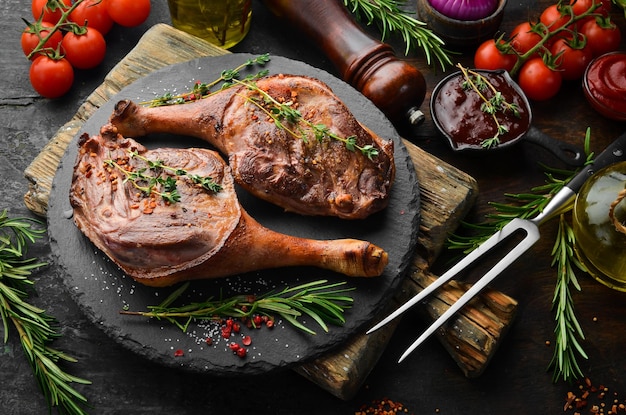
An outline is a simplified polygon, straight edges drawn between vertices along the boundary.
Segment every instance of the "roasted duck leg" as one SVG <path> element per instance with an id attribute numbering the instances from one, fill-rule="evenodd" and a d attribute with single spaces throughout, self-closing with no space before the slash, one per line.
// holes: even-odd
<path id="1" fill-rule="evenodd" d="M 201 100 L 179 105 L 145 108 L 127 100 L 118 102 L 109 121 L 126 137 L 138 137 L 153 133 L 169 133 L 187 135 L 206 140 L 227 157 L 237 183 L 256 196 L 291 211 L 306 215 L 321 215 L 336 216 L 347 219 L 362 219 L 387 206 L 395 172 L 392 140 L 384 140 L 359 123 L 328 86 L 316 79 L 300 76 L 274 75 L 257 80 L 254 84 L 235 86 L 221 91 Z M 296 120 L 288 114 L 289 110 L 297 110 Z M 371 147 L 376 154 L 361 151 Z M 354 140 L 352 146 L 346 143 L 347 139 Z"/>
<path id="2" fill-rule="evenodd" d="M 83 135 L 79 140 L 79 153 L 75 164 L 70 191 L 70 201 L 76 226 L 126 273 L 138 282 L 151 286 L 167 286 L 185 280 L 222 277 L 262 269 L 291 266 L 316 266 L 351 276 L 379 276 L 388 262 L 387 252 L 369 242 L 350 239 L 321 241 L 284 235 L 263 227 L 245 212 L 238 202 L 230 169 L 216 152 L 205 149 L 177 149 L 165 148 L 149 150 L 134 140 L 122 137 L 113 126 L 106 124 L 96 136 Z"/>

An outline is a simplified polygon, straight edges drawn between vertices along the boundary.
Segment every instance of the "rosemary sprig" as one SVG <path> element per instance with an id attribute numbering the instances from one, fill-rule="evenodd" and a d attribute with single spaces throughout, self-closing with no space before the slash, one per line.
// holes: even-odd
<path id="1" fill-rule="evenodd" d="M 450 57 L 451 53 L 444 48 L 444 41 L 426 27 L 425 23 L 416 19 L 402 9 L 406 1 L 400 0 L 342 0 L 358 20 L 363 20 L 369 25 L 375 21 L 381 31 L 381 40 L 386 40 L 388 33 L 400 33 L 406 46 L 405 55 L 415 48 L 421 48 L 429 65 L 433 56 L 437 59 L 443 71 L 453 64 Z"/>
<path id="2" fill-rule="evenodd" d="M 112 159 L 108 159 L 103 161 L 109 166 L 118 170 L 125 176 L 124 183 L 130 181 L 135 188 L 147 195 L 155 194 L 170 203 L 177 203 L 180 199 L 180 195 L 177 190 L 177 185 L 176 180 L 173 176 L 162 177 L 162 171 L 168 171 L 179 177 L 186 177 L 192 182 L 211 192 L 217 192 L 221 191 L 222 187 L 210 177 L 187 173 L 185 169 L 175 168 L 167 165 L 161 160 L 151 160 L 139 154 L 137 151 L 129 150 L 129 158 L 136 158 L 146 163 L 147 168 L 137 169 L 130 170 L 124 167 L 122 163 Z M 152 172 L 155 176 L 145 173 L 148 171 Z"/>
<path id="3" fill-rule="evenodd" d="M 245 85 L 248 89 L 257 93 L 261 96 L 261 100 L 250 97 L 243 97 L 245 98 L 264 112 L 273 120 L 277 128 L 282 129 L 286 131 L 295 138 L 302 139 L 306 142 L 307 138 L 307 131 L 310 131 L 318 142 L 322 142 L 326 138 L 342 142 L 349 151 L 359 151 L 371 160 L 379 154 L 378 150 L 372 145 L 360 146 L 356 144 L 356 136 L 343 137 L 331 131 L 329 127 L 323 124 L 316 124 L 306 120 L 298 110 L 294 108 L 292 101 L 284 102 L 279 102 L 268 93 L 260 88 L 252 81 L 240 81 L 236 80 L 233 82 Z M 286 126 L 283 121 L 292 124 L 297 131 Z M 299 127 L 302 123 L 305 128 Z"/>
<path id="4" fill-rule="evenodd" d="M 519 107 L 514 103 L 507 102 L 503 96 L 486 77 L 475 71 L 466 68 L 459 64 L 456 66 L 459 68 L 465 79 L 462 86 L 466 90 L 471 89 L 478 95 L 483 102 L 480 107 L 482 112 L 491 115 L 496 125 L 496 132 L 493 137 L 486 139 L 481 142 L 481 146 L 487 148 L 495 147 L 500 144 L 500 137 L 510 131 L 506 126 L 501 124 L 497 113 L 505 114 L 510 111 L 515 117 L 520 118 Z M 488 99 L 484 91 L 489 91 L 492 96 Z"/>
<path id="5" fill-rule="evenodd" d="M 256 65 L 263 66 L 270 61 L 269 53 L 265 53 L 254 58 L 249 59 L 242 64 L 232 69 L 222 71 L 220 77 L 208 83 L 196 82 L 191 91 L 175 95 L 171 93 L 167 93 L 154 99 L 142 102 L 141 105 L 152 107 L 182 104 L 188 102 L 202 99 L 207 97 L 214 93 L 232 86 L 234 80 L 238 79 L 242 69 Z M 247 76 L 243 79 L 250 81 L 260 78 L 268 74 L 268 70 L 262 70 L 256 73 Z M 212 91 L 213 88 L 221 83 L 219 89 Z"/>
<path id="6" fill-rule="evenodd" d="M 579 342 L 585 339 L 583 331 L 576 317 L 570 287 L 574 287 L 578 291 L 582 291 L 573 268 L 575 267 L 587 273 L 586 267 L 574 256 L 573 247 L 575 240 L 573 230 L 565 219 L 564 214 L 561 214 L 557 236 L 552 252 L 552 266 L 556 266 L 557 272 L 557 280 L 552 301 L 556 324 L 555 330 L 556 344 L 552 360 L 548 368 L 553 368 L 553 381 L 557 381 L 562 378 L 565 382 L 584 377 L 578 362 L 578 356 L 585 359 L 589 358 Z"/>
<path id="7" fill-rule="evenodd" d="M 326 280 L 319 280 L 284 289 L 278 292 L 269 292 L 261 296 L 247 295 L 239 295 L 223 299 L 216 299 L 210 298 L 201 302 L 196 302 L 172 308 L 173 303 L 180 298 L 188 288 L 190 284 L 186 283 L 182 285 L 160 304 L 156 306 L 149 306 L 150 311 L 139 312 L 122 310 L 120 314 L 148 317 L 167 320 L 185 332 L 191 322 L 195 320 L 212 320 L 218 317 L 233 317 L 242 318 L 251 317 L 258 314 L 267 316 L 278 315 L 296 327 L 310 334 L 316 334 L 313 330 L 303 325 L 299 320 L 303 315 L 307 315 L 317 322 L 324 331 L 328 332 L 328 324 L 341 325 L 345 323 L 344 311 L 352 305 L 353 299 L 347 295 L 354 288 L 341 288 L 346 282 L 332 283 L 328 284 Z"/>
<path id="8" fill-rule="evenodd" d="M 55 407 L 66 414 L 85 415 L 82 405 L 86 404 L 86 398 L 72 387 L 71 383 L 90 384 L 90 382 L 64 372 L 58 364 L 59 361 L 75 362 L 75 359 L 64 353 L 49 346 L 50 342 L 60 336 L 54 327 L 56 321 L 43 310 L 28 303 L 28 292 L 35 283 L 28 278 L 31 272 L 45 265 L 34 258 L 24 259 L 28 245 L 44 234 L 46 230 L 33 227 L 38 221 L 27 218 L 9 218 L 6 209 L 0 215 L 0 313 L 4 335 L 4 342 L 8 342 L 10 323 L 18 333 L 25 354 L 32 368 L 39 386 L 50 408 Z"/>
<path id="9" fill-rule="evenodd" d="M 577 358 L 588 358 L 580 342 L 585 337 L 575 314 L 572 296 L 570 290 L 571 285 L 580 292 L 580 287 L 576 279 L 575 268 L 586 272 L 585 267 L 572 255 L 575 242 L 573 231 L 565 219 L 566 210 L 560 216 L 559 228 L 554 246 L 551 254 L 553 258 L 551 265 L 557 269 L 557 278 L 552 302 L 556 322 L 555 333 L 556 345 L 553 357 L 548 367 L 553 370 L 553 380 L 562 379 L 568 381 L 581 377 L 582 373 Z M 512 203 L 490 203 L 496 212 L 487 215 L 487 220 L 478 224 L 462 223 L 462 226 L 475 232 L 472 236 L 453 235 L 447 240 L 449 248 L 461 250 L 465 253 L 470 252 L 513 219 L 533 217 L 542 211 L 552 197 L 576 175 L 578 171 L 555 169 L 545 166 L 547 179 L 544 185 L 532 188 L 530 193 L 516 194 L 504 194 Z M 593 159 L 593 153 L 589 150 L 590 133 L 588 128 L 585 138 L 585 149 L 588 163 Z"/>

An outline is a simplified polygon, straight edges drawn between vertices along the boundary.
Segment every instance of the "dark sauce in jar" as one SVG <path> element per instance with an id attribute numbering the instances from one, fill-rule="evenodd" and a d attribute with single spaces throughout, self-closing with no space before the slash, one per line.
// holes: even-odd
<path id="1" fill-rule="evenodd" d="M 443 132 L 449 136 L 454 147 L 458 149 L 473 148 L 482 148 L 482 142 L 495 136 L 497 132 L 497 125 L 492 115 L 485 112 L 481 109 L 483 101 L 476 91 L 471 88 L 464 88 L 465 77 L 460 73 L 449 77 L 446 82 L 441 84 L 433 101 L 433 114 L 435 122 Z M 517 105 L 519 113 L 519 118 L 511 111 L 498 111 L 496 115 L 500 124 L 508 128 L 508 132 L 500 134 L 500 146 L 524 135 L 530 126 L 531 114 L 528 103 L 517 86 L 505 72 L 475 71 L 487 79 L 503 96 L 506 102 Z M 494 94 L 491 90 L 481 91 L 489 100 Z"/>

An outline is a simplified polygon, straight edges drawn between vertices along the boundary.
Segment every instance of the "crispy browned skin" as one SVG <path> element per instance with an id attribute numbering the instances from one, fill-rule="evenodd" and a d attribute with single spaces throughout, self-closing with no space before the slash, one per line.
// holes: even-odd
<path id="1" fill-rule="evenodd" d="M 320 241 L 284 235 L 265 228 L 248 215 L 238 203 L 230 170 L 217 153 L 206 149 L 173 149 L 167 148 L 148 150 L 136 141 L 121 137 L 113 126 L 105 125 L 98 136 L 82 136 L 79 141 L 79 152 L 75 166 L 69 195 L 76 225 L 92 242 L 136 281 L 152 286 L 167 286 L 185 280 L 222 277 L 262 269 L 290 266 L 315 266 L 328 269 L 351 276 L 379 276 L 388 262 L 387 252 L 368 242 L 351 239 Z M 165 165 L 205 177 L 210 177 L 223 187 L 219 192 L 208 191 L 177 175 L 177 189 L 181 197 L 177 203 L 167 203 L 160 197 L 150 198 L 132 185 L 118 169 L 109 167 L 108 160 L 116 160 L 128 170 L 137 170 L 147 165 L 136 157 L 129 158 L 129 149 L 153 161 L 163 161 Z"/>
<path id="2" fill-rule="evenodd" d="M 279 128 L 267 114 L 249 99 L 259 97 L 259 93 L 243 86 L 227 89 L 202 100 L 187 104 L 150 108 L 141 107 L 130 101 L 119 101 L 110 120 L 125 137 L 137 137 L 152 133 L 173 133 L 197 137 L 209 142 L 228 157 L 236 182 L 256 196 L 291 211 L 306 215 L 327 215 L 350 219 L 361 219 L 386 207 L 395 174 L 393 155 L 393 140 L 384 140 L 360 124 L 346 107 L 324 83 L 312 78 L 300 76 L 275 75 L 256 81 L 257 86 L 267 92 L 278 101 L 289 103 L 302 114 L 303 118 L 314 124 L 324 125 L 340 137 L 356 136 L 357 146 L 373 145 L 380 153 L 370 160 L 359 151 L 350 151 L 343 142 L 328 138 L 318 141 L 309 129 L 305 138 L 298 138 L 287 132 L 287 128 L 299 134 L 303 131 L 293 124 L 283 120 L 284 128 Z"/>

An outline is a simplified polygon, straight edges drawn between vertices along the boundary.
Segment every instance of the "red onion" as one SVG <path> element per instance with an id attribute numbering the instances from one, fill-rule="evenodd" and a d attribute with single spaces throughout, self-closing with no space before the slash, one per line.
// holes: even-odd
<path id="1" fill-rule="evenodd" d="M 499 0 L 428 0 L 432 7 L 440 13 L 446 16 L 454 19 L 468 21 L 481 19 L 490 16 L 497 8 Z"/>

